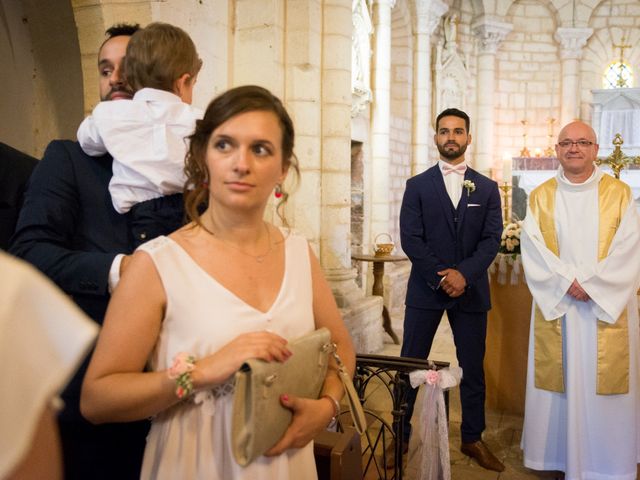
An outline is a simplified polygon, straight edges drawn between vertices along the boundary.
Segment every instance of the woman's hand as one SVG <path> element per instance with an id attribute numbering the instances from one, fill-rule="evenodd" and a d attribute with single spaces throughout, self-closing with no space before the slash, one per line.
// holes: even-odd
<path id="1" fill-rule="evenodd" d="M 277 334 L 265 331 L 243 333 L 214 353 L 197 361 L 191 374 L 195 390 L 207 388 L 224 382 L 238 370 L 246 360 L 255 358 L 270 362 L 275 361 L 284 362 L 293 354 L 286 346 L 287 340 Z"/>
<path id="2" fill-rule="evenodd" d="M 270 449 L 265 454 L 265 456 L 275 456 L 279 455 L 290 448 L 299 448 L 303 447 L 316 437 L 318 433 L 325 429 L 333 417 L 334 413 L 334 406 L 330 400 L 326 398 L 322 398 L 315 400 L 283 394 L 280 399 L 282 405 L 293 412 L 293 417 L 291 423 L 279 441 Z"/>

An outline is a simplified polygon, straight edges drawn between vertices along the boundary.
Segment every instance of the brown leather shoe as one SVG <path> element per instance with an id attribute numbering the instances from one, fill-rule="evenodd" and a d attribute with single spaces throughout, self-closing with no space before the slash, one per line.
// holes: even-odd
<path id="1" fill-rule="evenodd" d="M 395 457 L 395 441 L 391 441 L 387 447 L 384 453 L 385 459 L 385 465 L 387 469 L 394 469 L 396 464 Z M 408 441 L 402 441 L 402 451 L 403 457 L 408 453 L 409 445 Z"/>
<path id="2" fill-rule="evenodd" d="M 482 440 L 471 443 L 461 443 L 461 452 L 466 455 L 475 459 L 479 465 L 486 469 L 494 471 L 501 472 L 505 470 L 505 466 L 499 461 Z"/>

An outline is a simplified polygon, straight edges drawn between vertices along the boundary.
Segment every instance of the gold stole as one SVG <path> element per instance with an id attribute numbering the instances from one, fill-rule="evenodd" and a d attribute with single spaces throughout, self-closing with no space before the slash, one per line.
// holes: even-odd
<path id="1" fill-rule="evenodd" d="M 597 333 L 597 380 L 596 393 L 601 395 L 629 393 L 629 347 L 627 313 L 626 308 L 616 322 L 611 324 L 598 320 Z M 540 310 L 536 304 L 534 323 L 534 344 L 535 386 L 541 389 L 564 393 L 563 353 L 562 342 L 562 317 L 548 321 L 544 319 Z M 612 241 L 630 201 L 630 190 L 628 186 L 606 174 L 601 177 L 598 187 L 599 206 L 598 261 L 603 260 L 607 255 Z M 555 224 L 555 202 L 557 186 L 556 178 L 552 178 L 541 185 L 530 194 L 529 209 L 536 219 L 547 247 L 552 252 L 559 257 L 559 248 Z"/>

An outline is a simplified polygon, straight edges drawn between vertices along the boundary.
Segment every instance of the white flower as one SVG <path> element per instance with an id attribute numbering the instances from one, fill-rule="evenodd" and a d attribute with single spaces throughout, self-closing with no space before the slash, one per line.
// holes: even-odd
<path id="1" fill-rule="evenodd" d="M 476 188 L 475 183 L 470 180 L 464 180 L 463 185 L 464 188 L 466 188 L 468 197 L 472 192 L 474 192 Z"/>
<path id="2" fill-rule="evenodd" d="M 502 233 L 499 251 L 506 254 L 520 254 L 520 243 L 521 229 L 522 221 L 507 224 L 504 228 Z"/>

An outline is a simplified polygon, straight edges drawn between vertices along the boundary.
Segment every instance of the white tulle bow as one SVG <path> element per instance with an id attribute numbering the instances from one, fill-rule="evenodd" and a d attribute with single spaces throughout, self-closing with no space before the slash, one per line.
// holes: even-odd
<path id="1" fill-rule="evenodd" d="M 417 370 L 409 373 L 410 384 L 415 389 L 424 383 L 425 389 L 419 424 L 423 450 L 422 455 L 418 456 L 420 462 L 417 480 L 450 480 L 451 476 L 449 454 L 448 427 L 443 391 L 458 385 L 462 376 L 462 369 L 458 367 L 450 367 L 439 370 Z"/>

